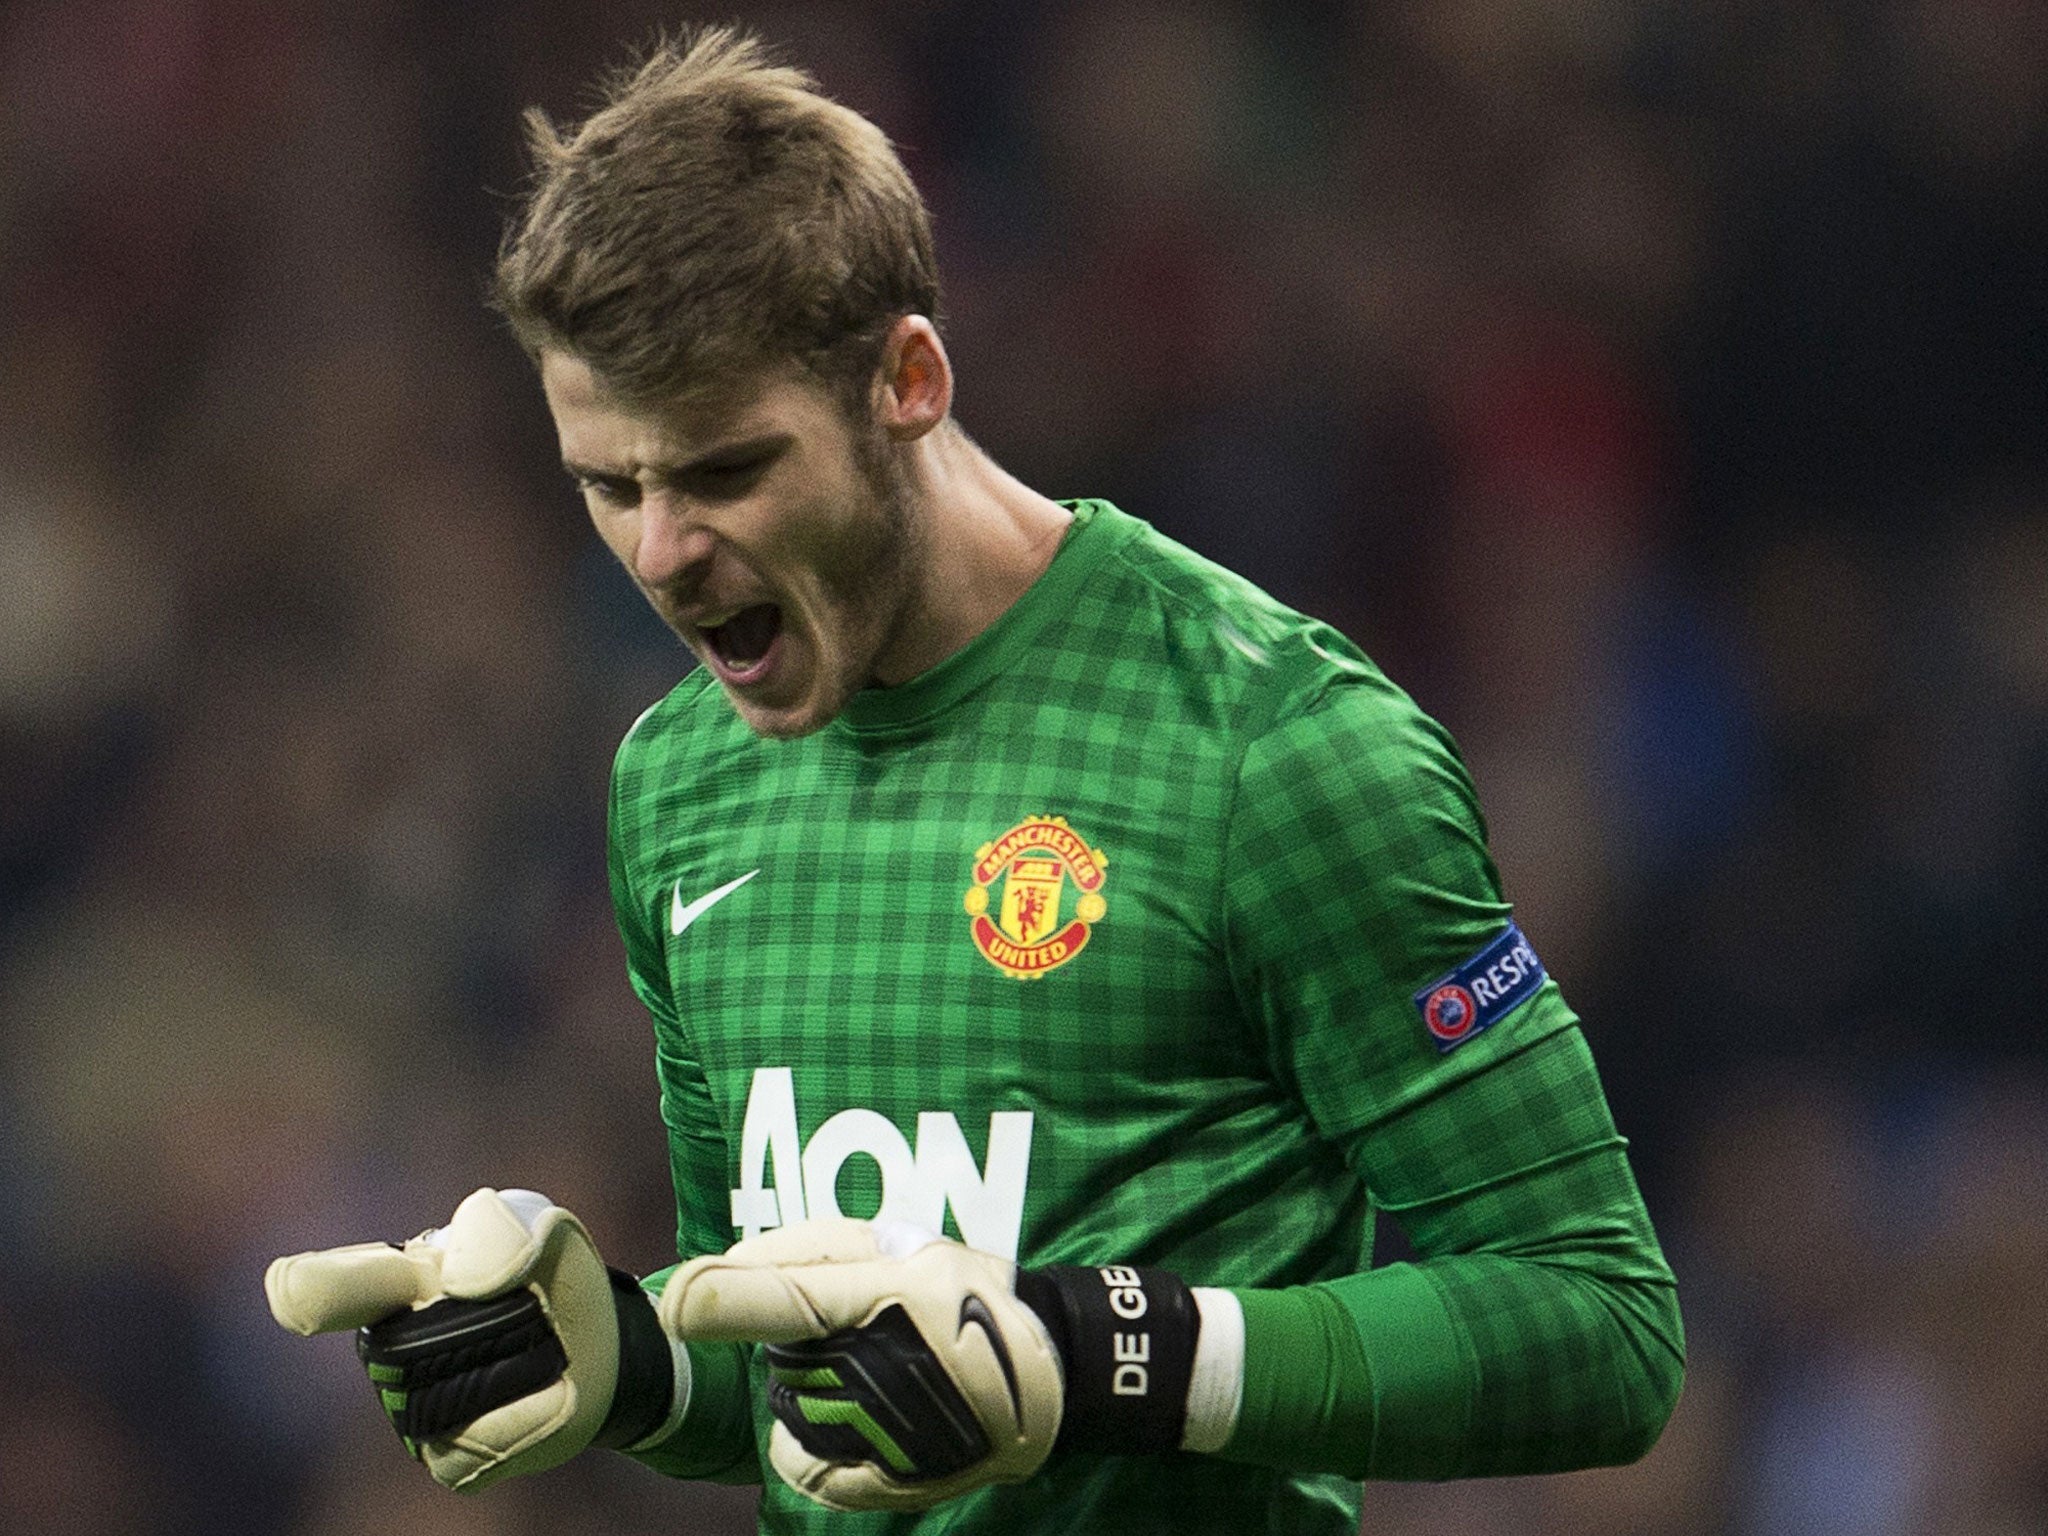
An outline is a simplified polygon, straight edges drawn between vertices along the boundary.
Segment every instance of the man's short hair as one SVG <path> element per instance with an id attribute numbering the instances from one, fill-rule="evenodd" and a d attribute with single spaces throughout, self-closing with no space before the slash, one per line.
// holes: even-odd
<path id="1" fill-rule="evenodd" d="M 938 319 L 937 269 L 926 208 L 889 141 L 873 123 L 822 95 L 805 71 L 775 64 L 755 38 L 721 26 L 657 44 L 645 61 L 610 80 L 599 109 L 579 126 L 559 131 L 538 108 L 526 114 L 534 177 L 500 248 L 493 299 L 530 355 L 556 349 L 583 360 L 607 388 L 632 401 L 699 395 L 793 362 L 834 390 L 850 408 L 864 401 L 883 339 L 896 318 L 915 313 Z"/>

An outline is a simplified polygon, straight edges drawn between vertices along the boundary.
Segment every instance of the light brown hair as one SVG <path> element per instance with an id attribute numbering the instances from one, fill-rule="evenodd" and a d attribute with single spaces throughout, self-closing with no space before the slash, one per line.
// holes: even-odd
<path id="1" fill-rule="evenodd" d="M 645 61 L 610 80 L 599 109 L 579 126 L 559 131 L 538 108 L 526 115 L 535 176 L 501 246 L 492 299 L 531 356 L 559 349 L 585 361 L 607 387 L 634 401 L 704 393 L 792 361 L 840 394 L 850 408 L 862 403 L 890 323 L 906 313 L 936 318 L 940 293 L 927 211 L 895 152 L 876 125 L 822 95 L 806 72 L 774 63 L 758 40 L 722 26 L 658 43 Z"/>

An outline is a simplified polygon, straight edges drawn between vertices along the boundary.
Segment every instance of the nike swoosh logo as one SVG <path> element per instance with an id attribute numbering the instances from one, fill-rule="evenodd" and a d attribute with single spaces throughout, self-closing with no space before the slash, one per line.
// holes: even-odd
<path id="1" fill-rule="evenodd" d="M 674 887 L 670 918 L 671 934 L 679 936 L 708 909 L 738 889 L 761 872 L 757 868 L 685 904 L 682 898 L 679 879 Z"/>
<path id="2" fill-rule="evenodd" d="M 1003 1373 L 1012 1402 L 1014 1421 L 1021 1425 L 1023 1419 L 1020 1386 L 1010 1354 L 992 1314 L 979 1296 L 970 1293 L 963 1297 L 960 1307 L 956 1338 L 970 1325 L 978 1327 L 985 1335 Z"/>

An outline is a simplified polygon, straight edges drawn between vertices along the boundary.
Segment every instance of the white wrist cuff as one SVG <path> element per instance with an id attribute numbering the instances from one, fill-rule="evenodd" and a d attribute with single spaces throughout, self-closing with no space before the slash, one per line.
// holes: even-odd
<path id="1" fill-rule="evenodd" d="M 686 1344 L 681 1340 L 671 1338 L 669 1342 L 672 1353 L 674 1381 L 669 1411 L 663 1422 L 641 1440 L 623 1448 L 625 1452 L 632 1453 L 648 1451 L 665 1442 L 678 1431 L 688 1410 L 693 1382 L 693 1372 Z"/>
<path id="2" fill-rule="evenodd" d="M 1182 1449 L 1207 1454 L 1221 1450 L 1233 1434 L 1241 1406 L 1243 1385 L 1244 1325 L 1241 1306 L 1233 1293 L 1222 1288 L 1195 1287 L 1191 1290 L 1201 1319 L 1189 1389 Z"/>

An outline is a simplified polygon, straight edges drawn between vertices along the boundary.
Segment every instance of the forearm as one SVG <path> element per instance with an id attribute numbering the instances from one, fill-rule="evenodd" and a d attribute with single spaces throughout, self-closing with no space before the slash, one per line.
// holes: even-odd
<path id="1" fill-rule="evenodd" d="M 1408 1182 L 1383 1171 L 1378 1192 L 1423 1259 L 1294 1290 L 1240 1293 L 1245 1319 L 1245 1387 L 1238 1426 L 1223 1454 L 1260 1463 L 1378 1478 L 1430 1478 L 1546 1472 L 1633 1460 L 1652 1444 L 1675 1403 L 1683 1371 L 1683 1343 L 1674 1287 L 1577 1031 L 1563 1031 L 1427 1104 L 1381 1134 L 1387 1169 L 1414 1170 Z M 1459 1123 L 1493 1128 L 1485 1138 L 1449 1134 Z"/>
<path id="2" fill-rule="evenodd" d="M 1222 1456 L 1299 1471 L 1335 1471 L 1359 1478 L 1421 1479 L 1548 1472 L 1633 1461 L 1653 1444 L 1675 1402 L 1683 1367 L 1675 1304 L 1669 1283 L 1610 1282 L 1489 1255 L 1391 1267 L 1329 1283 L 1279 1291 L 1238 1292 L 1245 1326 L 1244 1388 L 1236 1429 Z M 1513 1341 L 1514 1330 L 1535 1321 L 1550 1347 L 1523 1351 Z"/>
<path id="3" fill-rule="evenodd" d="M 760 1483 L 762 1475 L 753 1428 L 748 1349 L 742 1345 L 691 1342 L 686 1345 L 689 1367 L 686 1403 L 672 1432 L 654 1445 L 625 1454 L 667 1477 L 739 1484 Z M 644 1278 L 642 1287 L 656 1298 L 674 1266 Z"/>

